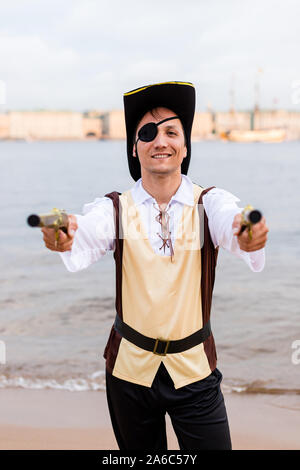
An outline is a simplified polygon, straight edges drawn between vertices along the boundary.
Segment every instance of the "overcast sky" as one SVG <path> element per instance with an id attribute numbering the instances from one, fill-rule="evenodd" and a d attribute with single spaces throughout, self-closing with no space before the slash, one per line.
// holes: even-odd
<path id="1" fill-rule="evenodd" d="M 195 83 L 197 94 L 197 109 L 202 112 L 209 105 L 216 110 L 227 110 L 231 104 L 230 89 L 234 89 L 235 109 L 248 109 L 254 106 L 254 83 L 259 80 L 259 103 L 262 108 L 283 108 L 300 111 L 300 0 L 90 0 L 0 0 L 0 81 L 2 89 L 6 88 L 6 103 L 0 106 L 0 111 L 11 109 L 65 109 L 83 111 L 90 109 L 120 109 L 123 105 L 123 93 L 143 85 L 170 80 L 189 81 Z"/>

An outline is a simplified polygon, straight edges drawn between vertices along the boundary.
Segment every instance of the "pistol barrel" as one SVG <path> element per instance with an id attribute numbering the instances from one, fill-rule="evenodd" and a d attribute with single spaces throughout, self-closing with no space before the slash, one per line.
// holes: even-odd
<path id="1" fill-rule="evenodd" d="M 244 219 L 247 223 L 254 224 L 258 223 L 261 219 L 262 218 L 262 214 L 259 210 L 255 209 L 251 209 L 249 210 L 245 210 L 243 214 L 244 218 Z"/>
<path id="2" fill-rule="evenodd" d="M 40 218 L 40 216 L 36 214 L 31 214 L 33 215 L 28 216 L 27 221 L 28 225 L 32 227 L 36 227 L 41 226 L 40 223 L 41 223 Z"/>
<path id="3" fill-rule="evenodd" d="M 27 222 L 29 226 L 34 227 L 43 227 L 54 228 L 55 230 L 62 229 L 67 229 L 68 225 L 68 215 L 65 211 L 54 208 L 50 213 L 46 214 L 32 214 L 27 218 Z"/>

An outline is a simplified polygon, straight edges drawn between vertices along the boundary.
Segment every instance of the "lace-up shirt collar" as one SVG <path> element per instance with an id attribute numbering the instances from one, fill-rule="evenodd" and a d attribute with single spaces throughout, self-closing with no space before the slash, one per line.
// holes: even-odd
<path id="1" fill-rule="evenodd" d="M 193 185 L 190 179 L 182 174 L 181 184 L 176 192 L 172 197 L 168 204 L 162 204 L 159 206 L 155 199 L 145 190 L 142 184 L 142 179 L 138 180 L 135 185 L 131 190 L 133 199 L 140 213 L 143 220 L 147 220 L 146 225 L 148 228 L 148 237 L 155 246 L 157 252 L 164 256 L 170 256 L 173 262 L 174 249 L 173 248 L 178 222 L 181 216 L 184 205 L 194 206 L 194 196 Z"/>

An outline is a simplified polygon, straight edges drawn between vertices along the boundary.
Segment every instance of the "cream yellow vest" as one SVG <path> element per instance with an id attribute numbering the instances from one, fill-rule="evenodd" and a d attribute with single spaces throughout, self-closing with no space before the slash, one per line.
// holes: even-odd
<path id="1" fill-rule="evenodd" d="M 200 225 L 198 203 L 202 188 L 194 184 L 194 207 L 184 206 L 181 220 L 179 224 L 174 245 L 173 261 L 169 256 L 161 256 L 155 253 L 148 239 L 137 208 L 134 203 L 130 191 L 123 193 L 120 197 L 123 244 L 121 281 L 122 311 L 123 321 L 145 336 L 167 340 L 181 339 L 202 328 L 203 324 L 201 289 L 201 272 Z M 174 383 L 175 389 L 204 378 L 212 372 L 203 343 L 183 352 L 159 356 L 138 347 L 124 338 L 119 338 L 111 372 L 114 376 L 127 381 L 150 387 L 162 360 Z"/>

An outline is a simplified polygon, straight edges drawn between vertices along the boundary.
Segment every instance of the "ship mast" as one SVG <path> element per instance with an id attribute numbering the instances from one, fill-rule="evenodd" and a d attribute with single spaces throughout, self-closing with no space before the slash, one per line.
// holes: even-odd
<path id="1" fill-rule="evenodd" d="M 254 112 L 258 112 L 259 110 L 260 94 L 260 90 L 259 75 L 264 71 L 260 68 L 259 67 L 257 71 L 256 80 L 254 86 Z"/>
<path id="2" fill-rule="evenodd" d="M 255 117 L 258 117 L 259 110 L 260 94 L 260 90 L 259 75 L 263 72 L 261 68 L 258 68 L 256 76 L 256 78 L 254 86 L 254 109 L 251 114 L 250 129 L 253 130 L 255 129 Z"/>
<path id="3" fill-rule="evenodd" d="M 231 77 L 231 86 L 229 91 L 230 101 L 230 113 L 234 114 L 235 110 L 235 74 L 233 73 Z"/>

